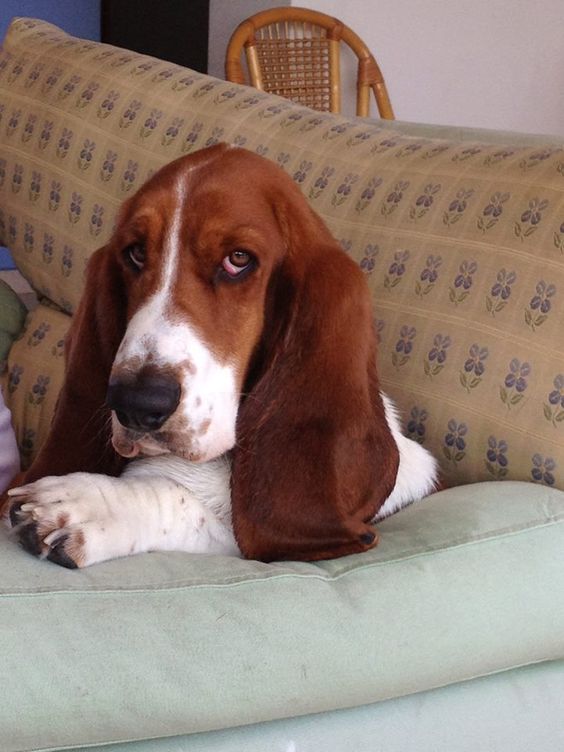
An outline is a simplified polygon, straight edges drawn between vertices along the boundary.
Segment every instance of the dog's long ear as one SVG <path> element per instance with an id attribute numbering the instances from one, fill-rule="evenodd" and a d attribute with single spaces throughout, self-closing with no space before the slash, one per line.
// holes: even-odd
<path id="1" fill-rule="evenodd" d="M 276 211 L 288 245 L 288 256 L 271 278 L 262 343 L 248 378 L 247 395 L 239 410 L 236 447 L 233 454 L 232 497 L 234 531 L 244 556 L 263 560 L 286 559 L 316 560 L 364 551 L 378 542 L 370 521 L 394 487 L 400 457 L 387 423 L 376 371 L 376 347 L 371 300 L 361 270 L 337 245 L 319 218 L 308 208 L 301 196 L 293 196 Z"/>
<path id="2" fill-rule="evenodd" d="M 96 472 L 114 475 L 119 474 L 124 462 L 111 446 L 110 410 L 104 405 L 110 370 L 126 326 L 126 302 L 121 273 L 114 255 L 105 247 L 97 251 L 89 261 L 84 292 L 65 341 L 65 378 L 58 400 L 50 432 L 46 440 L 25 476 L 25 481 L 30 482 L 46 475 L 60 475 L 76 471 Z"/>

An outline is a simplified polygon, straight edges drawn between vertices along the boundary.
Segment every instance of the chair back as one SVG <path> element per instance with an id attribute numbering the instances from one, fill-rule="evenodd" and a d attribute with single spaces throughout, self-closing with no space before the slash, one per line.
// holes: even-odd
<path id="1" fill-rule="evenodd" d="M 380 117 L 384 119 L 395 119 L 384 79 L 375 58 L 358 35 L 338 19 L 316 11 L 294 7 L 280 7 L 258 13 L 246 19 L 237 27 L 228 44 L 225 63 L 225 74 L 228 81 L 245 84 L 247 81 L 241 60 L 243 49 L 246 56 L 250 84 L 260 90 L 279 95 L 317 110 L 335 112 L 341 112 L 340 45 L 347 44 L 358 59 L 356 110 L 358 116 L 367 117 L 369 113 L 370 90 L 374 93 Z"/>

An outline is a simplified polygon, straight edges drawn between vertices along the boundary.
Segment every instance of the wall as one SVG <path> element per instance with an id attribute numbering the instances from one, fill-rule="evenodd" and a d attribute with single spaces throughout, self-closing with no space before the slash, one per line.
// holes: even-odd
<path id="1" fill-rule="evenodd" d="M 528 0 L 382 0 L 369 2 L 365 0 L 301 0 L 287 4 L 304 5 L 338 17 L 359 33 L 378 59 L 386 80 L 397 118 L 402 120 L 564 135 L 564 45 L 562 26 L 564 4 L 562 0 L 540 0 L 533 4 Z M 213 26 L 210 16 L 210 49 L 222 61 L 229 34 L 226 29 L 231 6 L 254 5 L 258 11 L 273 3 L 220 0 L 211 0 L 216 19 L 223 15 L 222 23 Z M 222 64 L 209 69 L 212 75 L 223 75 Z"/>
<path id="2" fill-rule="evenodd" d="M 250 15 L 272 7 L 289 6 L 292 2 L 281 0 L 210 0 L 209 13 L 209 36 L 208 59 L 208 71 L 210 75 L 224 79 L 224 62 L 226 48 L 231 35 L 239 23 Z"/>
<path id="3" fill-rule="evenodd" d="M 59 26 L 69 33 L 87 39 L 100 40 L 100 0 L 0 0 L 0 39 L 2 39 L 12 17 L 31 17 L 40 18 Z"/>

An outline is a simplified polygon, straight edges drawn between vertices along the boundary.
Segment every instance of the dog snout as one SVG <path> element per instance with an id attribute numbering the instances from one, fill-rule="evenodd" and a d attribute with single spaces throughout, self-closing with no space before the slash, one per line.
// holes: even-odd
<path id="1" fill-rule="evenodd" d="M 106 398 L 107 405 L 114 411 L 119 422 L 126 428 L 143 432 L 152 432 L 161 428 L 166 421 L 175 411 L 179 404 L 181 391 L 179 383 L 173 377 L 141 373 L 132 381 L 110 380 Z"/>

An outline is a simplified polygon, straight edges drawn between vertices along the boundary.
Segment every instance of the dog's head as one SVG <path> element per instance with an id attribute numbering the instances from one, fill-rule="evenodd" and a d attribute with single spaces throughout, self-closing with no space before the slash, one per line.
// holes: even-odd
<path id="1" fill-rule="evenodd" d="M 111 369 L 107 401 L 113 412 L 113 445 L 122 456 L 171 452 L 194 461 L 206 461 L 232 448 L 235 443 L 237 414 L 253 358 L 265 330 L 265 322 L 273 281 L 291 262 L 292 251 L 286 217 L 292 213 L 294 222 L 309 223 L 318 236 L 325 231 L 307 208 L 292 181 L 277 166 L 249 152 L 220 145 L 174 162 L 154 176 L 123 208 L 116 231 L 104 253 L 113 254 L 120 269 L 127 297 L 127 327 Z M 308 254 L 307 246 L 298 252 Z"/>

